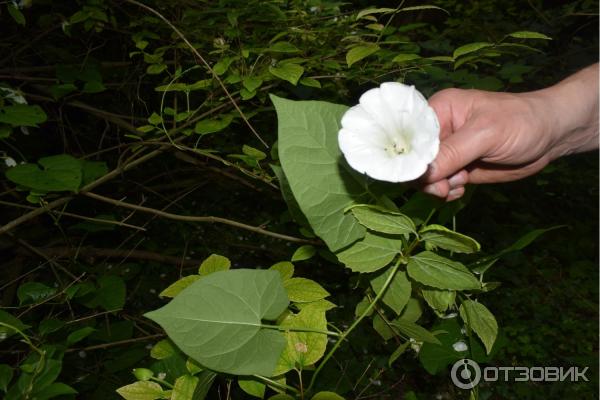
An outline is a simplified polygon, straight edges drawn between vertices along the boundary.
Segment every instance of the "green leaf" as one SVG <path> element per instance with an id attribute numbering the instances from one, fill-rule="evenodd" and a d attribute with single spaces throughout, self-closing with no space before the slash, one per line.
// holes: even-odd
<path id="1" fill-rule="evenodd" d="M 316 249 L 314 246 L 310 245 L 303 245 L 296 250 L 292 256 L 291 260 L 292 262 L 296 262 L 310 259 L 311 258 L 316 254 Z"/>
<path id="2" fill-rule="evenodd" d="M 425 285 L 441 289 L 458 290 L 476 290 L 481 288 L 480 282 L 476 278 L 463 264 L 447 259 L 429 251 L 424 251 L 410 258 L 407 269 L 409 276 L 413 279 Z"/>
<path id="3" fill-rule="evenodd" d="M 422 5 L 418 6 L 412 6 L 403 8 L 398 11 L 404 12 L 413 11 L 417 11 L 433 9 L 443 11 L 448 14 L 450 13 L 446 10 L 440 7 L 432 5 Z"/>
<path id="4" fill-rule="evenodd" d="M 231 266 L 230 260 L 226 257 L 216 254 L 212 254 L 204 260 L 201 264 L 198 271 L 199 275 L 204 276 L 211 274 L 218 271 L 222 271 L 229 270 Z"/>
<path id="5" fill-rule="evenodd" d="M 50 297 L 56 293 L 56 288 L 52 288 L 46 285 L 39 282 L 27 282 L 21 285 L 20 285 L 17 291 L 17 296 L 19 299 L 19 303 L 20 305 L 38 302 Z"/>
<path id="6" fill-rule="evenodd" d="M 91 327 L 84 327 L 69 334 L 67 338 L 67 346 L 70 346 L 82 340 L 86 337 L 90 335 L 92 333 L 96 331 L 96 329 Z"/>
<path id="7" fill-rule="evenodd" d="M 81 160 L 82 168 L 82 181 L 81 185 L 84 186 L 92 182 L 108 173 L 108 168 L 105 162 L 95 161 Z"/>
<path id="8" fill-rule="evenodd" d="M 176 354 L 177 351 L 172 342 L 168 339 L 163 339 L 156 343 L 152 348 L 150 352 L 150 356 L 155 359 L 160 360 L 168 358 Z"/>
<path id="9" fill-rule="evenodd" d="M 281 42 L 277 42 L 271 45 L 267 50 L 271 52 L 288 53 L 295 53 L 300 51 L 297 47 L 292 44 L 288 42 L 283 41 Z"/>
<path id="10" fill-rule="evenodd" d="M 253 147 L 244 144 L 242 147 L 242 152 L 246 155 L 251 157 L 258 161 L 266 159 L 267 155 L 262 151 Z"/>
<path id="11" fill-rule="evenodd" d="M 337 307 L 335 304 L 325 299 L 321 299 L 319 300 L 310 302 L 300 303 L 296 303 L 295 306 L 300 310 L 301 310 L 308 307 L 313 307 L 318 310 L 327 311 Z"/>
<path id="12" fill-rule="evenodd" d="M 356 202 L 365 202 L 365 188 L 356 177 L 355 173 L 342 160 L 342 156 L 337 144 L 337 133 L 340 128 L 340 119 L 348 107 L 324 102 L 310 101 L 291 101 L 271 95 L 271 99 L 275 106 L 278 118 L 279 156 L 284 172 L 295 198 L 314 231 L 327 245 L 331 251 L 335 252 L 365 236 L 365 230 L 352 215 L 344 215 L 344 209 Z"/>
<path id="13" fill-rule="evenodd" d="M 353 271 L 363 273 L 376 271 L 389 264 L 400 251 L 402 246 L 402 239 L 370 233 L 367 233 L 364 239 L 357 242 L 347 249 L 342 251 L 337 254 L 339 260 Z"/>
<path id="14" fill-rule="evenodd" d="M 189 286 L 196 281 L 202 277 L 199 275 L 188 275 L 190 276 L 185 276 L 170 285 L 162 291 L 159 295 L 161 297 L 165 297 L 172 298 L 178 295 L 181 291 Z"/>
<path id="15" fill-rule="evenodd" d="M 233 120 L 233 115 L 227 114 L 218 118 L 212 119 L 205 119 L 197 122 L 194 128 L 194 132 L 203 135 L 211 133 L 215 133 L 220 131 L 226 128 L 230 125 Z"/>
<path id="16" fill-rule="evenodd" d="M 145 368 L 134 368 L 132 372 L 136 379 L 142 381 L 147 381 L 154 376 L 154 372 L 152 370 Z"/>
<path id="17" fill-rule="evenodd" d="M 243 79 L 242 83 L 245 89 L 246 88 L 249 92 L 253 92 L 255 91 L 263 84 L 263 80 L 261 78 L 250 76 L 248 76 Z"/>
<path id="18" fill-rule="evenodd" d="M 152 64 L 147 67 L 146 72 L 150 75 L 155 75 L 159 74 L 165 70 L 167 69 L 167 65 L 160 63 L 158 64 Z"/>
<path id="19" fill-rule="evenodd" d="M 26 22 L 25 18 L 23 14 L 15 4 L 11 3 L 10 2 L 7 6 L 8 10 L 9 13 L 14 20 L 14 21 L 23 26 L 25 26 Z"/>
<path id="20" fill-rule="evenodd" d="M 357 20 L 362 18 L 368 15 L 374 14 L 387 13 L 395 12 L 396 10 L 393 8 L 367 8 L 369 9 L 362 10 L 357 14 L 356 18 Z"/>
<path id="21" fill-rule="evenodd" d="M 53 382 L 46 387 L 39 391 L 35 392 L 33 397 L 37 400 L 44 400 L 49 399 L 60 396 L 77 394 L 78 393 L 75 389 L 68 385 L 60 382 Z"/>
<path id="22" fill-rule="evenodd" d="M 455 291 L 432 289 L 422 289 L 421 292 L 425 300 L 429 306 L 439 313 L 443 313 L 454 304 L 456 293 Z"/>
<path id="23" fill-rule="evenodd" d="M 422 57 L 416 54 L 399 54 L 393 58 L 391 62 L 401 63 L 415 60 L 420 58 Z"/>
<path id="24" fill-rule="evenodd" d="M 195 389 L 199 382 L 199 378 L 189 375 L 184 375 L 177 378 L 174 385 L 170 399 L 171 400 L 189 400 L 193 399 Z"/>
<path id="25" fill-rule="evenodd" d="M 428 245 L 459 253 L 473 253 L 479 251 L 480 247 L 479 243 L 470 237 L 453 231 L 443 226 L 433 224 L 427 226 L 420 231 L 420 236 Z"/>
<path id="26" fill-rule="evenodd" d="M 454 60 L 461 56 L 477 51 L 481 49 L 490 47 L 495 46 L 491 43 L 487 42 L 474 42 L 476 43 L 472 43 L 461 46 L 454 50 L 453 56 Z"/>
<path id="27" fill-rule="evenodd" d="M 404 271 L 398 271 L 395 275 L 383 296 L 382 301 L 388 306 L 399 316 L 411 297 L 411 284 Z M 390 267 L 387 270 L 374 276 L 370 281 L 371 286 L 376 293 L 379 293 L 383 287 L 391 272 Z"/>
<path id="28" fill-rule="evenodd" d="M 416 229 L 412 220 L 403 214 L 396 212 L 387 211 L 377 207 L 366 205 L 358 205 L 352 207 L 350 210 L 359 223 L 368 229 L 377 232 L 392 234 L 405 234 L 414 233 Z"/>
<path id="29" fill-rule="evenodd" d="M 348 67 L 352 66 L 355 63 L 371 55 L 380 50 L 379 46 L 375 44 L 364 44 L 354 47 L 347 52 L 346 56 L 346 60 Z"/>
<path id="30" fill-rule="evenodd" d="M 483 304 L 470 300 L 464 300 L 461 304 L 459 311 L 462 319 L 479 337 L 482 341 L 489 355 L 498 334 L 498 327 L 497 322 L 494 316 Z"/>
<path id="31" fill-rule="evenodd" d="M 327 344 L 327 334 L 309 332 L 287 331 L 284 334 L 286 338 L 286 346 L 279 360 L 276 375 L 278 375 L 298 367 L 303 368 L 311 365 L 317 362 L 324 354 Z M 282 321 L 281 327 L 293 329 L 309 329 L 327 331 L 327 323 L 324 310 L 313 307 L 308 307 L 303 309 L 297 314 L 291 314 Z"/>
<path id="32" fill-rule="evenodd" d="M 310 399 L 313 400 L 343 400 L 345 399 L 341 396 L 333 392 L 327 391 L 322 391 L 317 393 Z"/>
<path id="33" fill-rule="evenodd" d="M 42 192 L 59 191 L 77 191 L 80 187 L 83 175 L 80 161 L 66 154 L 41 158 L 38 162 L 44 169 L 40 169 L 37 164 L 21 164 L 7 170 L 6 177 L 13 182 L 33 190 Z"/>
<path id="34" fill-rule="evenodd" d="M 295 398 L 289 395 L 281 393 L 280 393 L 270 397 L 269 398 L 268 400 L 295 400 Z"/>
<path id="35" fill-rule="evenodd" d="M 243 391 L 251 396 L 263 399 L 265 394 L 266 389 L 266 385 L 264 383 L 260 382 L 255 379 L 238 379 L 238 384 Z"/>
<path id="36" fill-rule="evenodd" d="M 0 390 L 6 392 L 9 384 L 12 379 L 13 375 L 13 368 L 6 364 L 0 364 Z"/>
<path id="37" fill-rule="evenodd" d="M 440 371 L 448 365 L 468 356 L 468 352 L 458 352 L 453 349 L 453 344 L 459 341 L 466 341 L 461 332 L 461 328 L 456 319 L 444 320 L 437 324 L 431 329 L 442 331 L 437 337 L 441 344 L 424 343 L 419 353 L 419 360 L 429 374 L 435 374 Z"/>
<path id="38" fill-rule="evenodd" d="M 234 60 L 234 58 L 230 57 L 225 57 L 222 59 L 213 66 L 213 72 L 217 75 L 223 75 L 229 68 L 231 64 Z"/>
<path id="39" fill-rule="evenodd" d="M 404 353 L 410 344 L 410 341 L 406 341 L 396 348 L 396 349 L 390 356 L 388 360 L 388 367 L 390 367 L 391 368 L 393 363 Z"/>
<path id="40" fill-rule="evenodd" d="M 534 241 L 543 234 L 553 230 L 565 227 L 563 224 L 559 226 L 554 226 L 549 228 L 543 229 L 536 229 L 531 231 L 520 237 L 520 238 L 507 248 L 503 250 L 495 256 L 498 257 L 504 255 L 511 252 L 522 250 Z"/>
<path id="41" fill-rule="evenodd" d="M 521 39 L 535 39 L 552 40 L 552 38 L 541 33 L 529 31 L 517 31 L 519 32 L 514 32 L 507 35 L 508 36 Z"/>
<path id="42" fill-rule="evenodd" d="M 393 329 L 387 321 L 383 319 L 383 317 L 379 314 L 375 314 L 372 319 L 372 326 L 375 331 L 379 334 L 384 341 L 387 341 L 397 335 Z"/>
<path id="43" fill-rule="evenodd" d="M 316 79 L 308 77 L 306 77 L 299 80 L 300 84 L 308 87 L 319 88 L 323 87 L 322 86 L 320 82 Z"/>
<path id="44" fill-rule="evenodd" d="M 281 64 L 281 63 L 276 66 L 269 66 L 269 72 L 273 75 L 281 79 L 287 81 L 293 85 L 297 85 L 298 82 L 304 72 L 304 68 L 300 65 L 292 63 Z"/>
<path id="45" fill-rule="evenodd" d="M 271 164 L 270 166 L 274 172 L 279 182 L 280 189 L 283 197 L 288 207 L 288 209 L 293 219 L 300 225 L 309 226 L 309 222 L 301 210 L 300 207 L 293 194 L 291 188 L 287 179 L 283 172 L 283 169 L 277 165 Z"/>
<path id="46" fill-rule="evenodd" d="M 399 318 L 405 321 L 416 322 L 421 316 L 423 312 L 422 309 L 421 304 L 418 300 L 414 298 L 410 298 L 402 313 Z"/>
<path id="47" fill-rule="evenodd" d="M 121 310 L 125 304 L 126 292 L 126 285 L 121 277 L 114 275 L 103 275 L 98 280 L 99 287 L 96 291 L 93 299 L 86 303 L 86 306 L 93 308 L 97 307 L 101 307 L 108 311 Z"/>
<path id="48" fill-rule="evenodd" d="M 292 278 L 294 271 L 294 264 L 288 261 L 285 261 L 274 264 L 269 269 L 278 271 L 280 274 L 283 281 L 287 280 L 291 278 Z"/>
<path id="49" fill-rule="evenodd" d="M 278 359 L 285 346 L 285 339 L 280 332 L 263 328 L 261 320 L 275 320 L 287 307 L 289 302 L 278 271 L 239 269 L 215 272 L 192 284 L 165 306 L 144 315 L 163 327 L 171 339 L 182 351 L 208 368 L 221 372 L 240 375 L 248 375 L 257 374 L 270 376 L 274 370 Z"/>
<path id="50" fill-rule="evenodd" d="M 0 107 L 0 122 L 14 126 L 31 126 L 35 127 L 44 122 L 45 122 L 48 117 L 44 111 L 40 106 L 34 105 L 33 106 L 26 104 L 15 104 L 8 106 Z"/>
<path id="51" fill-rule="evenodd" d="M 412 322 L 404 320 L 400 318 L 391 322 L 391 325 L 397 328 L 401 332 L 409 337 L 419 341 L 436 344 L 440 344 L 440 341 L 430 332 L 424 328 Z"/>
<path id="52" fill-rule="evenodd" d="M 331 294 L 316 282 L 312 280 L 304 278 L 290 278 L 283 282 L 284 287 L 287 292 L 290 301 L 297 302 L 311 302 L 323 299 Z"/>
<path id="53" fill-rule="evenodd" d="M 163 390 L 159 384 L 155 382 L 147 381 L 139 381 L 132 384 L 121 387 L 122 388 L 117 389 L 117 393 L 127 400 L 152 400 L 159 399 L 163 398 Z"/>

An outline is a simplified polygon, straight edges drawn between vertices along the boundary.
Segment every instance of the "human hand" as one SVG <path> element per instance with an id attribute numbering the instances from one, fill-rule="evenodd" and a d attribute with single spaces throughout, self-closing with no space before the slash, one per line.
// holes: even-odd
<path id="1" fill-rule="evenodd" d="M 592 149 L 598 146 L 598 65 L 596 64 L 547 89 L 524 93 L 498 93 L 475 90 L 447 89 L 439 92 L 430 98 L 429 103 L 436 113 L 440 123 L 440 151 L 422 181 L 424 191 L 450 201 L 462 197 L 467 183 L 488 183 L 512 181 L 532 175 L 539 171 L 551 161 L 563 155 Z"/>

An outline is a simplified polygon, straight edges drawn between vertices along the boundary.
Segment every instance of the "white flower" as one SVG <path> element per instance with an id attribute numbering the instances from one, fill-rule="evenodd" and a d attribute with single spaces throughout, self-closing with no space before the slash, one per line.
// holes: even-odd
<path id="1" fill-rule="evenodd" d="M 439 148 L 439 123 L 435 113 L 421 93 L 417 91 L 414 87 L 395 82 L 389 82 L 366 92 L 360 97 L 359 104 L 349 109 L 343 116 L 341 122 L 342 127 L 338 135 L 339 146 L 349 165 L 356 170 L 378 180 L 393 182 L 401 182 L 414 180 L 426 172 L 428 164 L 434 160 Z"/>
<path id="2" fill-rule="evenodd" d="M 468 347 L 464 341 L 459 341 L 453 344 L 453 349 L 457 352 L 463 352 L 468 350 Z"/>
<path id="3" fill-rule="evenodd" d="M 16 162 L 13 158 L 9 157 L 6 157 L 5 159 L 4 157 L 4 162 L 7 167 L 14 167 L 18 164 Z"/>

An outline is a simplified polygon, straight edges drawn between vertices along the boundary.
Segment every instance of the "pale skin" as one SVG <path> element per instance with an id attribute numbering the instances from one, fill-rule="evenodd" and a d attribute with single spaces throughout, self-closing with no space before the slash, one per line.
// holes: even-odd
<path id="1" fill-rule="evenodd" d="M 434 94 L 429 100 L 430 106 L 436 111 L 440 124 L 440 151 L 421 180 L 424 191 L 450 201 L 460 198 L 464 193 L 466 183 L 480 184 L 513 181 L 535 174 L 553 160 L 566 155 L 598 149 L 599 72 L 597 63 L 574 74 L 555 85 L 538 91 L 519 93 L 498 93 L 475 90 L 447 89 Z"/>

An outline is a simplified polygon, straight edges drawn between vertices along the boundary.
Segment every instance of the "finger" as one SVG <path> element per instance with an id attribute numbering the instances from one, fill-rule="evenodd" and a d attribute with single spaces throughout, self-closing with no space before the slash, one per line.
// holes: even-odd
<path id="1" fill-rule="evenodd" d="M 448 202 L 456 200 L 460 198 L 464 195 L 465 191 L 465 187 L 464 186 L 460 186 L 453 189 L 449 192 L 447 198 L 446 196 L 446 201 Z"/>
<path id="2" fill-rule="evenodd" d="M 492 145 L 487 138 L 493 138 L 488 130 L 477 126 L 477 121 L 465 123 L 461 129 L 441 141 L 439 152 L 435 159 L 430 165 L 423 179 L 426 183 L 432 183 L 440 180 L 452 175 L 474 161 L 479 159 L 486 155 Z"/>
<path id="3" fill-rule="evenodd" d="M 501 166 L 485 163 L 477 163 L 469 168 L 468 177 L 468 181 L 475 184 L 496 183 L 515 181 L 533 175 L 543 169 L 548 164 L 548 160 L 545 157 L 527 165 L 511 166 Z"/>
<path id="4" fill-rule="evenodd" d="M 440 198 L 446 198 L 450 190 L 450 186 L 447 179 L 444 179 L 437 182 L 432 183 L 423 187 L 422 190 L 424 192 Z"/>
<path id="5" fill-rule="evenodd" d="M 428 104 L 432 107 L 436 114 L 440 125 L 440 139 L 443 139 L 450 135 L 457 129 L 465 123 L 466 108 L 470 107 L 471 101 L 469 101 L 469 92 L 462 89 L 451 88 L 442 90 L 436 93 L 428 100 Z"/>

